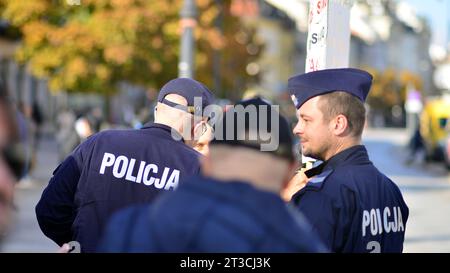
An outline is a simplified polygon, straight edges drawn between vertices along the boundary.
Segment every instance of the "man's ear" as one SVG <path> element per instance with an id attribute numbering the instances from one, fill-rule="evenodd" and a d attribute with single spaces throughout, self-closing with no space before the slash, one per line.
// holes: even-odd
<path id="1" fill-rule="evenodd" d="M 349 126 L 347 117 L 341 114 L 334 118 L 332 123 L 331 124 L 333 133 L 336 135 L 341 135 L 347 132 L 348 132 Z"/>
<path id="2" fill-rule="evenodd" d="M 197 141 L 202 135 L 204 132 L 203 127 L 204 129 L 205 123 L 204 125 L 205 121 L 201 121 L 194 125 L 192 132 L 193 139 Z"/>

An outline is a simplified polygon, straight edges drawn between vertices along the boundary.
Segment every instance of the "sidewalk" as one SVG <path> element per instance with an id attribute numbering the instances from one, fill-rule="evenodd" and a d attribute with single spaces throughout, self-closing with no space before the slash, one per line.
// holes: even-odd
<path id="1" fill-rule="evenodd" d="M 404 165 L 405 153 L 405 144 L 409 138 L 406 130 L 396 129 L 369 129 L 364 132 L 363 141 L 369 152 L 371 159 L 380 170 L 398 184 L 410 209 L 410 215 L 407 225 L 406 240 L 404 246 L 404 252 L 450 252 L 450 217 L 445 217 L 450 209 L 450 178 L 448 172 L 442 164 Z M 8 237 L 6 237 L 0 252 L 55 252 L 60 248 L 49 239 L 44 236 L 39 227 L 35 215 L 34 208 L 58 163 L 56 140 L 49 134 L 42 138 L 38 149 L 37 164 L 31 175 L 32 182 L 20 184 L 16 191 L 16 203 L 18 208 L 14 222 Z"/>
<path id="2" fill-rule="evenodd" d="M 15 203 L 17 207 L 11 228 L 1 247 L 0 252 L 56 252 L 59 247 L 42 233 L 38 225 L 35 214 L 34 209 L 40 197 L 43 190 L 47 184 L 54 170 L 58 164 L 57 149 L 57 145 L 53 136 L 47 134 L 42 136 L 38 148 L 35 168 L 31 173 L 29 181 L 22 181 L 17 186 L 15 194 Z"/>

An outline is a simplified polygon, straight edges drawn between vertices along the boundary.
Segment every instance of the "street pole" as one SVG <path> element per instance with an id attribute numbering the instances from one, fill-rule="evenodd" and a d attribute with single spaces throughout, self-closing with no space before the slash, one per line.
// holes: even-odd
<path id="1" fill-rule="evenodd" d="M 350 10 L 354 0 L 310 0 L 309 26 L 308 29 L 307 54 L 305 72 L 309 72 L 319 70 L 331 68 L 341 68 L 348 67 L 349 61 L 350 37 Z"/>
<path id="2" fill-rule="evenodd" d="M 349 63 L 350 43 L 351 34 L 350 29 L 350 10 L 353 4 L 354 0 L 310 0 L 310 6 L 307 45 L 307 54 L 305 68 L 305 73 L 320 70 L 334 68 L 343 68 L 348 67 Z M 310 168 L 314 159 L 306 157 L 302 155 L 302 162 L 307 162 L 307 168 Z"/>
<path id="3" fill-rule="evenodd" d="M 216 94 L 222 94 L 221 71 L 221 50 L 217 49 L 215 49 L 213 55 L 213 84 Z M 215 25 L 220 32 L 222 35 L 223 33 L 224 13 L 223 8 L 224 10 L 224 5 L 221 0 L 215 0 L 215 3 L 219 10 L 219 14 L 215 20 Z"/>
<path id="4" fill-rule="evenodd" d="M 194 53 L 195 49 L 194 32 L 194 28 L 197 22 L 196 21 L 197 11 L 196 7 L 195 0 L 184 0 L 183 8 L 180 13 L 181 20 L 180 21 L 182 32 L 181 42 L 180 59 L 178 66 L 179 72 L 179 77 L 193 78 L 194 74 Z"/>

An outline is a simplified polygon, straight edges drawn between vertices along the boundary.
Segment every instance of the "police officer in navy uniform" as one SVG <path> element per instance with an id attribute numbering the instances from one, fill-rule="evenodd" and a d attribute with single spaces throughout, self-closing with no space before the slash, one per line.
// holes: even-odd
<path id="1" fill-rule="evenodd" d="M 291 77 L 288 82 L 288 87 L 297 110 L 298 122 L 293 131 L 299 137 L 304 155 L 324 162 L 305 172 L 310 179 L 306 186 L 296 193 L 291 201 L 310 221 L 328 248 L 335 252 L 402 252 L 408 213 L 408 208 L 397 185 L 377 169 L 370 160 L 366 149 L 361 143 L 361 137 L 365 121 L 365 113 L 364 102 L 371 87 L 372 77 L 369 73 L 358 69 L 344 68 L 317 71 Z"/>
<path id="2" fill-rule="evenodd" d="M 198 174 L 200 170 L 199 158 L 200 154 L 184 143 L 183 137 L 187 138 L 206 118 L 199 117 L 203 109 L 213 101 L 213 94 L 202 83 L 186 78 L 178 78 L 168 82 L 160 91 L 155 115 L 155 122 L 137 130 L 108 130 L 93 135 L 80 145 L 56 168 L 50 181 L 36 207 L 36 213 L 39 225 L 44 234 L 60 245 L 70 241 L 77 241 L 81 246 L 81 251 L 86 252 L 95 251 L 100 233 L 111 214 L 117 210 L 131 204 L 152 201 L 159 193 L 176 189 L 180 180 L 194 174 Z M 194 99 L 199 102 L 194 104 Z"/>
<path id="3" fill-rule="evenodd" d="M 215 137 L 210 144 L 208 155 L 202 159 L 202 171 L 204 176 L 192 177 L 182 183 L 177 191 L 163 194 L 153 204 L 128 208 L 114 215 L 107 228 L 100 247 L 100 252 L 268 252 L 316 252 L 325 250 L 317 236 L 311 232 L 311 227 L 300 213 L 294 208 L 289 209 L 279 196 L 279 192 L 296 168 L 292 146 L 292 140 L 288 123 L 272 106 L 260 99 L 253 99 L 239 103 L 245 110 L 247 106 L 254 107 L 253 116 L 237 109 L 227 110 L 222 120 L 215 124 Z M 238 125 L 238 119 L 244 122 L 242 126 Z M 263 128 L 257 128 L 262 124 L 269 124 Z M 263 143 L 268 144 L 265 153 Z M 265 136 L 260 132 L 268 132 Z M 274 144 L 271 149 L 270 143 Z"/>

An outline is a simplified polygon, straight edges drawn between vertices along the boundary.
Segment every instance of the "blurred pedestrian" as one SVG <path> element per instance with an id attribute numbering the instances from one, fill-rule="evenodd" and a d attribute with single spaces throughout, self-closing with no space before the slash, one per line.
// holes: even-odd
<path id="1" fill-rule="evenodd" d="M 64 160 L 73 150 L 80 143 L 80 139 L 78 135 L 75 130 L 76 115 L 72 110 L 66 107 L 62 107 L 59 111 L 56 119 L 57 129 L 56 138 L 58 145 L 58 158 L 60 162 Z"/>
<path id="2" fill-rule="evenodd" d="M 20 180 L 22 186 L 29 185 L 33 183 L 33 181 L 30 174 L 33 169 L 35 165 L 35 152 L 36 132 L 37 128 L 32 117 L 32 108 L 30 105 L 23 102 L 18 102 L 17 120 L 19 124 L 20 136 L 20 142 L 24 149 L 25 159 L 25 164 L 22 175 Z"/>
<path id="3" fill-rule="evenodd" d="M 302 215 L 294 209 L 289 209 L 279 196 L 279 192 L 297 166 L 294 160 L 290 130 L 286 120 L 270 105 L 260 99 L 239 102 L 238 106 L 253 107 L 256 111 L 252 118 L 236 108 L 228 110 L 225 114 L 224 119 L 216 124 L 215 138 L 210 144 L 210 152 L 202 161 L 202 169 L 204 176 L 193 177 L 184 182 L 177 191 L 167 193 L 150 205 L 127 208 L 113 216 L 100 245 L 100 251 L 109 252 L 237 252 L 241 253 L 246 252 L 316 252 L 325 250 L 318 237 L 311 232 L 311 228 Z M 265 152 L 260 151 L 268 139 L 275 141 L 274 149 Z M 266 128 L 257 127 L 262 124 L 267 124 Z M 238 120 L 245 121 L 241 127 Z"/>
<path id="4" fill-rule="evenodd" d="M 365 122 L 365 113 L 364 102 L 371 87 L 372 77 L 369 73 L 356 69 L 346 68 L 342 69 L 329 69 L 317 71 L 291 77 L 288 82 L 288 87 L 297 110 L 298 122 L 293 131 L 300 139 L 304 155 L 323 161 L 320 165 L 306 171 L 306 175 L 311 178 L 304 188 L 293 196 L 292 202 L 311 222 L 328 248 L 335 252 L 402 252 L 406 225 L 409 212 L 398 186 L 377 169 L 369 159 L 366 148 L 361 143 L 361 137 Z"/>
<path id="5" fill-rule="evenodd" d="M 407 158 L 405 163 L 408 165 L 412 164 L 416 159 L 418 154 L 422 153 L 422 160 L 424 159 L 425 155 L 425 148 L 423 139 L 420 130 L 420 122 L 418 118 L 417 121 L 417 125 L 409 141 L 408 145 L 409 151 L 408 158 Z"/>
<path id="6" fill-rule="evenodd" d="M 162 192 L 177 189 L 179 179 L 195 174 L 200 171 L 199 154 L 184 143 L 184 138 L 190 138 L 194 127 L 205 120 L 202 116 L 202 109 L 212 102 L 214 95 L 202 84 L 189 78 L 179 78 L 170 81 L 163 86 L 159 94 L 155 120 L 155 124 L 148 124 L 139 130 L 107 130 L 93 135 L 81 144 L 56 168 L 50 181 L 36 207 L 36 213 L 39 224 L 43 232 L 60 246 L 69 241 L 76 241 L 81 244 L 81 251 L 90 252 L 95 251 L 100 232 L 110 215 L 118 209 L 134 203 L 149 202 Z M 194 108 L 194 98 L 199 98 L 202 104 Z"/>
<path id="7" fill-rule="evenodd" d="M 96 133 L 101 131 L 103 124 L 105 120 L 102 108 L 99 106 L 97 106 L 92 109 L 88 118 L 90 122 L 94 132 Z"/>
<path id="8" fill-rule="evenodd" d="M 40 107 L 37 101 L 32 102 L 32 112 L 31 116 L 33 121 L 35 125 L 34 139 L 33 158 L 33 162 L 35 162 L 36 158 L 36 152 L 38 147 L 42 132 L 42 128 L 44 121 L 44 117 Z"/>

